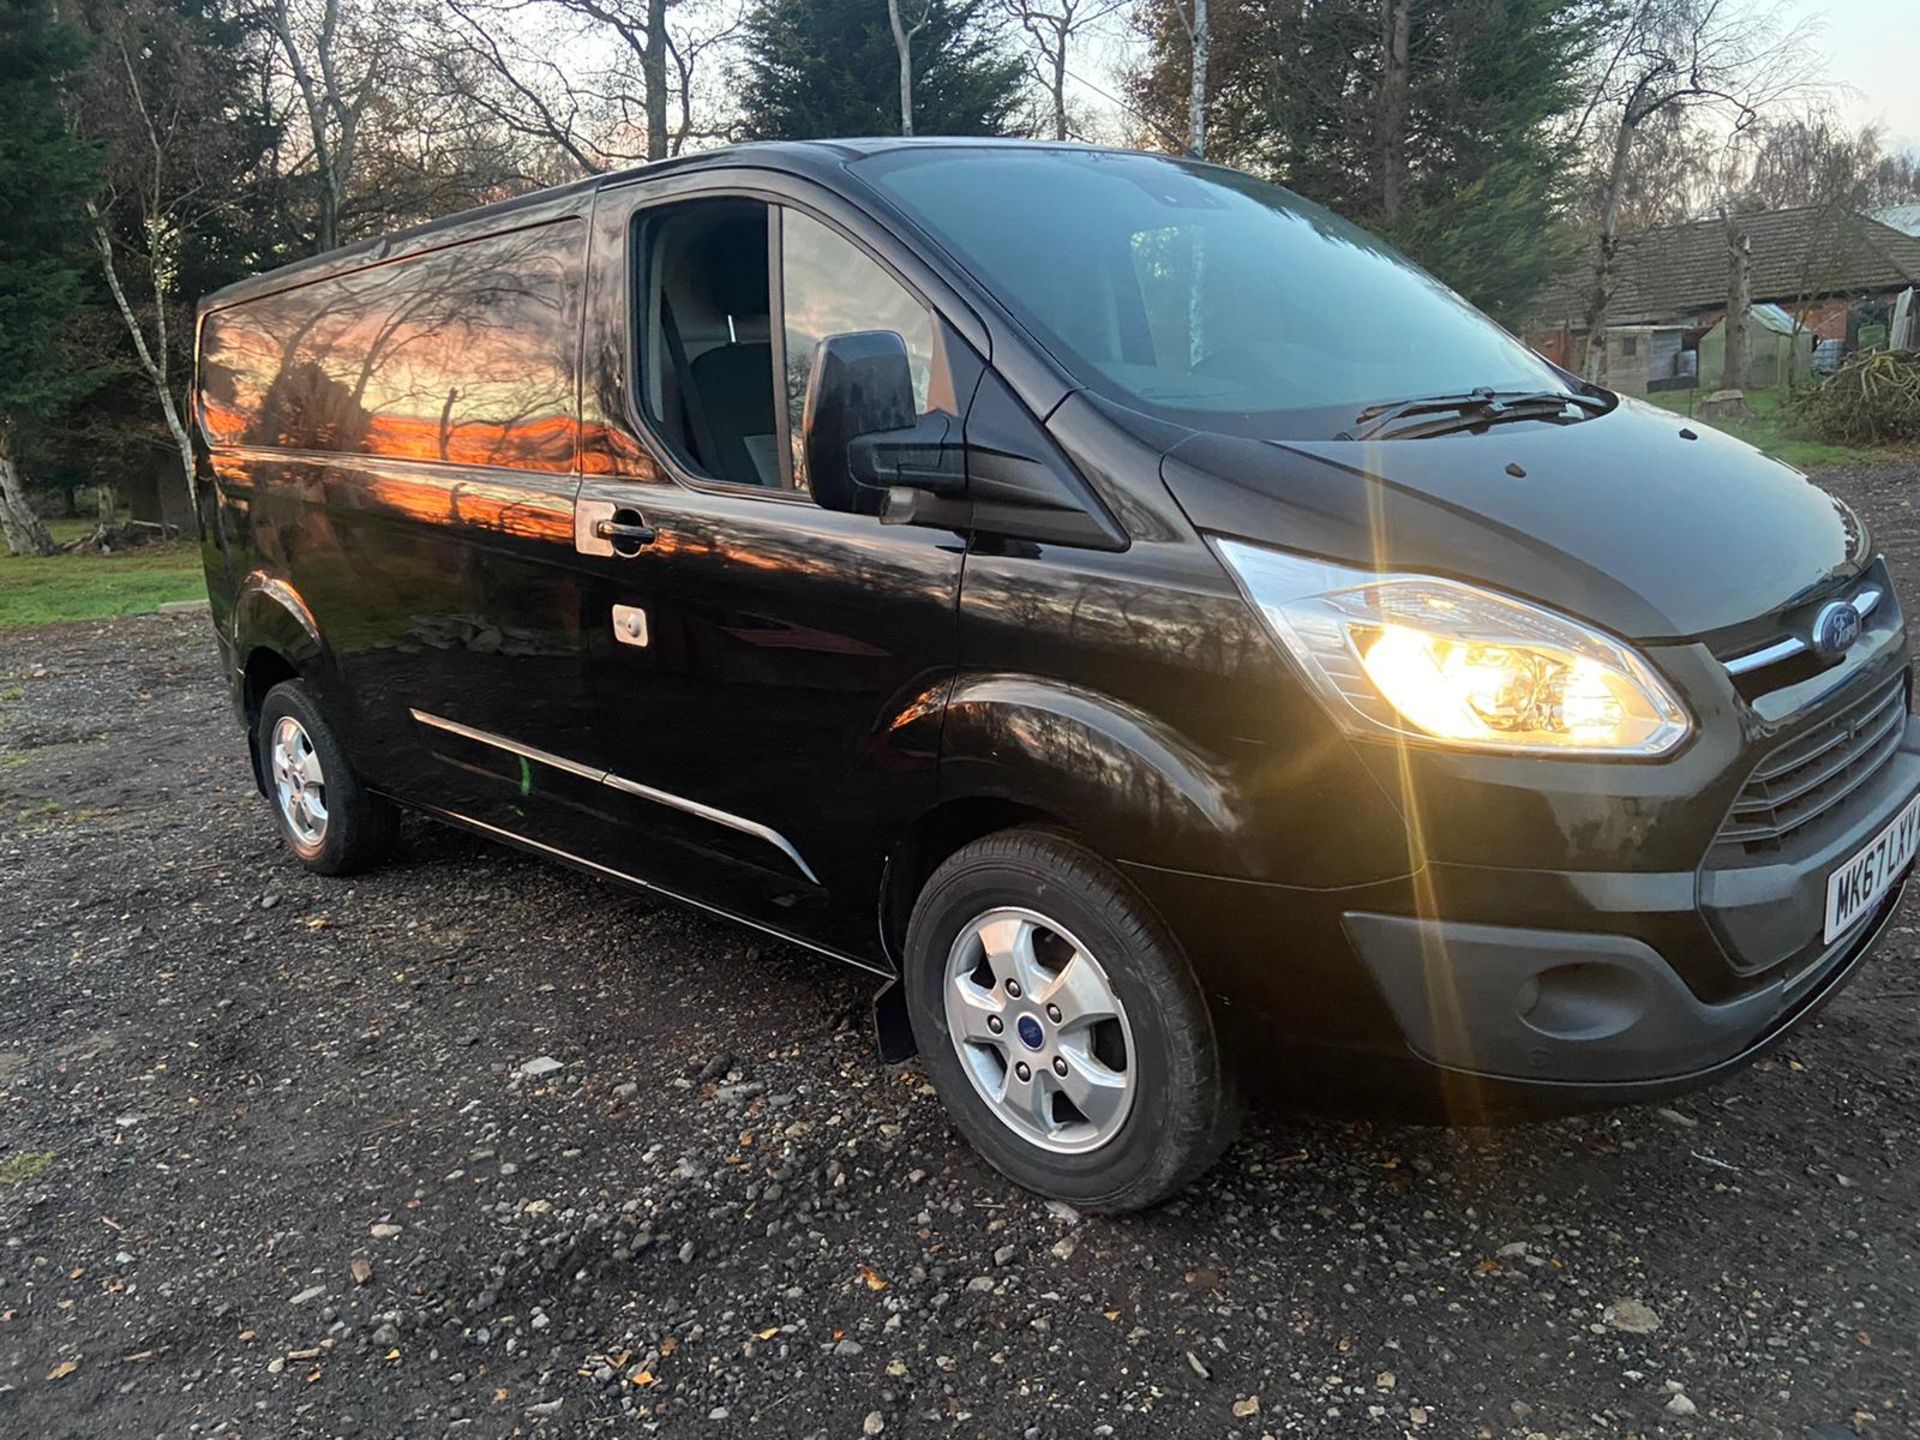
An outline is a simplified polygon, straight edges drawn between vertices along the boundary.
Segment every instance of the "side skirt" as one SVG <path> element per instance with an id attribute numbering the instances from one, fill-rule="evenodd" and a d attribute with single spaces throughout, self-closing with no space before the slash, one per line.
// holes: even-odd
<path id="1" fill-rule="evenodd" d="M 455 812 L 415 801 L 395 801 L 439 821 L 622 883 L 638 890 L 754 930 L 868 973 L 892 980 L 894 972 L 873 963 L 664 888 L 617 869 Z"/>

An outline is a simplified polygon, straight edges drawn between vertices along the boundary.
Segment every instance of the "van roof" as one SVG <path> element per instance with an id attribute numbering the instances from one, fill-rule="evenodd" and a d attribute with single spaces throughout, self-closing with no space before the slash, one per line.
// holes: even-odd
<path id="1" fill-rule="evenodd" d="M 1118 148 L 1004 137 L 921 137 L 859 137 L 823 140 L 750 142 L 656 161 L 505 199 L 356 242 L 249 276 L 202 296 L 200 309 L 213 309 L 338 274 L 419 250 L 434 248 L 430 240 L 446 242 L 499 228 L 501 221 L 513 218 L 525 226 L 585 213 L 598 189 L 678 172 L 742 162 L 801 174 L 816 173 L 882 152 L 912 148 L 1011 148 L 1093 151 Z"/>

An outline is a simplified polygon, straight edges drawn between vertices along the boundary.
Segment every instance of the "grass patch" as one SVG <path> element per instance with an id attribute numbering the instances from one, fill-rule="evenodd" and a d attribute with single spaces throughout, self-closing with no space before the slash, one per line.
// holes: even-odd
<path id="1" fill-rule="evenodd" d="M 1753 413 L 1751 419 L 1701 421 L 1695 412 L 1700 400 L 1709 392 L 1697 389 L 1656 392 L 1643 397 L 1657 406 L 1717 428 L 1796 468 L 1811 470 L 1829 466 L 1884 462 L 1895 453 L 1884 449 L 1850 447 L 1800 437 L 1794 433 L 1784 411 L 1785 395 L 1780 391 L 1752 390 L 1745 392 L 1748 405 Z"/>
<path id="2" fill-rule="evenodd" d="M 200 549 L 185 541 L 136 548 L 108 555 L 62 554 L 43 558 L 0 555 L 0 629 L 62 621 L 87 620 L 152 612 L 164 603 L 205 598 L 206 592 Z"/>
<path id="3" fill-rule="evenodd" d="M 55 543 L 63 545 L 92 533 L 99 526 L 96 518 L 81 516 L 43 518 L 43 522 Z"/>
<path id="4" fill-rule="evenodd" d="M 26 1151 L 17 1153 L 0 1162 L 0 1183 L 12 1188 L 18 1188 L 38 1178 L 50 1168 L 57 1157 L 53 1151 Z"/>

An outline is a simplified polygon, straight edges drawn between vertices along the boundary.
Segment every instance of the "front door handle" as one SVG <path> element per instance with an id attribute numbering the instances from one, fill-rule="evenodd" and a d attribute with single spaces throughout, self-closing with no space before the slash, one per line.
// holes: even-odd
<path id="1" fill-rule="evenodd" d="M 657 532 L 632 505 L 595 498 L 578 500 L 575 509 L 574 540 L 576 552 L 585 555 L 631 558 L 657 539 Z"/>
<path id="2" fill-rule="evenodd" d="M 651 543 L 656 537 L 657 532 L 654 528 L 638 521 L 633 521 L 613 519 L 598 520 L 593 527 L 593 534 L 598 538 L 616 543 L 617 550 L 620 542 L 626 542 L 636 547 Z M 615 513 L 632 515 L 636 512 L 627 511 Z"/>

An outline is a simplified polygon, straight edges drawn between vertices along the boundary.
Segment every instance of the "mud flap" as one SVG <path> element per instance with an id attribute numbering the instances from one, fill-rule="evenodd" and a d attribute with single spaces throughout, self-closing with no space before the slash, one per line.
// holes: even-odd
<path id="1" fill-rule="evenodd" d="M 911 1028 L 901 983 L 897 979 L 888 981 L 872 998 L 872 1011 L 876 1044 L 880 1059 L 886 1064 L 899 1064 L 908 1061 L 917 1053 L 917 1047 Z"/>

